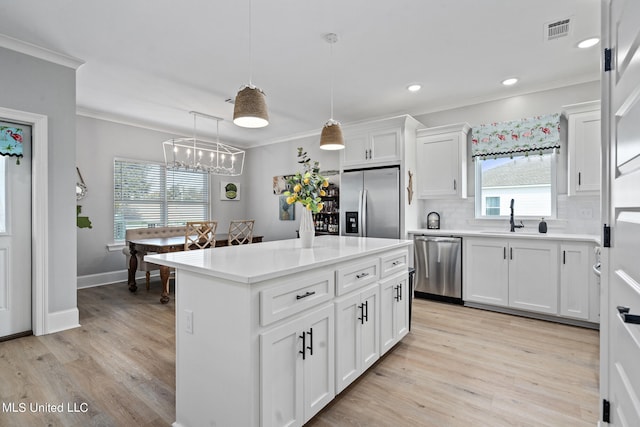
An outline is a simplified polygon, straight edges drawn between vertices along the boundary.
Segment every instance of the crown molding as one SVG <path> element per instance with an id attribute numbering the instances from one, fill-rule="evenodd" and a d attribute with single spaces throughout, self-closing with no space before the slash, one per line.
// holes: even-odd
<path id="1" fill-rule="evenodd" d="M 83 60 L 70 56 L 45 48 L 38 46 L 34 44 L 19 40 L 4 34 L 0 34 L 0 47 L 15 51 L 21 53 L 76 70 L 86 62 Z"/>

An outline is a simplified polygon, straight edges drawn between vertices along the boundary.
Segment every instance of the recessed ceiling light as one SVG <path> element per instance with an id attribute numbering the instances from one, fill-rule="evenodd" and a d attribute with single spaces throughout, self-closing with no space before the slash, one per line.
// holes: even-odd
<path id="1" fill-rule="evenodd" d="M 598 44 L 600 40 L 599 38 L 595 37 L 593 38 L 589 38 L 582 41 L 576 46 L 579 48 L 587 48 L 592 47 Z"/>
<path id="2" fill-rule="evenodd" d="M 502 81 L 502 84 L 506 86 L 510 86 L 513 85 L 518 82 L 518 79 L 516 78 L 509 78 Z"/>
<path id="3" fill-rule="evenodd" d="M 420 90 L 421 89 L 421 85 L 419 84 L 409 84 L 411 85 L 407 86 L 407 90 L 411 91 L 412 92 L 416 92 Z"/>

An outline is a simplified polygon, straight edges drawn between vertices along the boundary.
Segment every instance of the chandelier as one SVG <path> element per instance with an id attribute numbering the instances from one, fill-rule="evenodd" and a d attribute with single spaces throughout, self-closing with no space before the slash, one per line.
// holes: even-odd
<path id="1" fill-rule="evenodd" d="M 194 133 L 192 138 L 180 138 L 170 139 L 163 142 L 163 150 L 167 169 L 189 171 L 204 172 L 214 175 L 237 176 L 242 174 L 244 162 L 245 151 L 229 145 L 219 142 L 219 122 L 224 119 L 191 110 L 190 114 L 194 115 Z M 202 117 L 216 120 L 216 142 L 210 142 L 199 140 L 196 135 L 196 117 Z"/>

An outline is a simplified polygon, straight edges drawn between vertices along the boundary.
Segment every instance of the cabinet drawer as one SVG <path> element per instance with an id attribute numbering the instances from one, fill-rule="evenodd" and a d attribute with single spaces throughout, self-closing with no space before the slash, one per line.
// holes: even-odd
<path id="1" fill-rule="evenodd" d="M 332 270 L 318 274 L 308 275 L 271 288 L 266 289 L 260 292 L 260 324 L 264 326 L 300 312 L 323 302 L 331 300 L 334 296 L 334 274 Z"/>
<path id="2" fill-rule="evenodd" d="M 404 250 L 400 250 L 386 255 L 381 257 L 381 278 L 387 277 L 393 274 L 399 272 L 408 270 L 408 251 Z"/>
<path id="3" fill-rule="evenodd" d="M 379 258 L 371 258 L 364 261 L 357 262 L 338 269 L 337 272 L 336 295 L 343 295 L 354 290 L 378 280 L 380 276 L 379 271 Z"/>

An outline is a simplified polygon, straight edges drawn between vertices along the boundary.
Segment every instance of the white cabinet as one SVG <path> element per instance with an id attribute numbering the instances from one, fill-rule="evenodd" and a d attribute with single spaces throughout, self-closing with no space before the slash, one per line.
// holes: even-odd
<path id="1" fill-rule="evenodd" d="M 508 243 L 502 240 L 494 239 L 464 238 L 463 243 L 465 264 L 463 270 L 463 300 L 501 306 L 508 306 L 509 302 L 508 271 L 508 260 L 507 255 Z"/>
<path id="2" fill-rule="evenodd" d="M 382 355 L 390 349 L 408 333 L 409 319 L 409 305 L 411 296 L 408 291 L 408 274 L 404 272 L 380 281 L 380 355 Z"/>
<path id="3" fill-rule="evenodd" d="M 591 270 L 594 260 L 593 252 L 594 246 L 590 244 L 562 244 L 560 248 L 562 260 L 560 269 L 561 273 L 560 284 L 560 315 L 586 320 L 590 320 L 590 307 L 593 306 L 590 301 L 593 294 L 592 290 L 595 285 L 595 276 Z"/>
<path id="4" fill-rule="evenodd" d="M 465 302 L 496 306 L 581 320 L 595 323 L 599 323 L 598 302 L 598 285 L 591 268 L 594 262 L 594 244 L 587 242 L 570 242 L 554 240 L 547 240 L 508 238 L 492 238 L 471 237 L 463 239 L 464 254 L 463 283 L 463 298 Z"/>
<path id="5" fill-rule="evenodd" d="M 334 313 L 332 303 L 296 319 L 261 334 L 260 343 L 261 426 L 300 426 L 306 422 L 335 396 L 334 377 Z"/>
<path id="6" fill-rule="evenodd" d="M 568 149 L 568 196 L 587 195 L 598 195 L 600 191 L 601 171 L 601 124 L 600 101 L 593 101 L 584 103 L 565 106 L 563 113 L 567 119 L 568 127 L 567 131 Z"/>
<path id="7" fill-rule="evenodd" d="M 558 314 L 558 246 L 556 242 L 525 241 L 515 240 L 509 242 L 509 306 L 515 308 L 550 314 Z"/>
<path id="8" fill-rule="evenodd" d="M 401 128 L 397 127 L 392 128 L 371 130 L 353 134 L 349 132 L 345 132 L 345 148 L 342 153 L 343 156 L 342 161 L 342 167 L 365 166 L 371 166 L 379 164 L 395 164 L 399 163 L 402 157 L 402 135 Z"/>
<path id="9" fill-rule="evenodd" d="M 467 198 L 467 136 L 470 129 L 469 125 L 467 123 L 417 130 L 417 196 L 422 199 L 443 198 Z"/>
<path id="10" fill-rule="evenodd" d="M 478 238 L 468 238 L 463 240 L 465 261 L 463 288 L 465 301 L 508 307 L 543 313 L 556 314 L 558 295 L 558 248 L 556 242 L 546 242 L 512 239 Z"/>
<path id="11" fill-rule="evenodd" d="M 336 321 L 336 393 L 339 393 L 374 363 L 380 357 L 379 334 L 379 284 L 375 283 L 359 291 L 336 299 L 335 303 Z"/>

